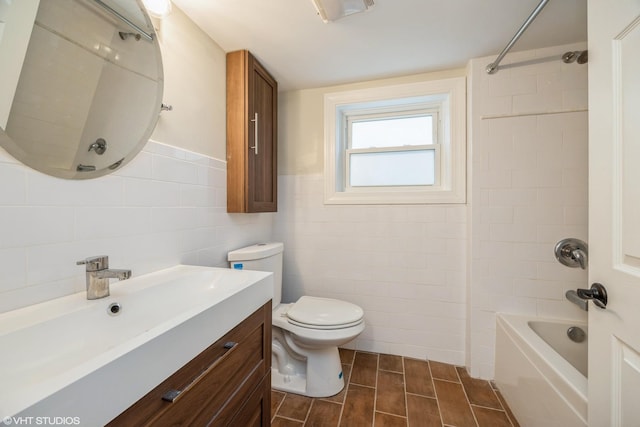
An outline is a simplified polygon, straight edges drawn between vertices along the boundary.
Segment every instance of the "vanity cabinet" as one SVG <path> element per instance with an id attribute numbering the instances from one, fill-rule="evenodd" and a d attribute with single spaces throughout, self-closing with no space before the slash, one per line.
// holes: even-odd
<path id="1" fill-rule="evenodd" d="M 192 426 L 270 426 L 271 314 L 271 301 L 252 314 L 241 323 L 177 371 L 108 424 L 108 426 Z"/>
<path id="2" fill-rule="evenodd" d="M 277 212 L 277 82 L 248 50 L 229 52 L 226 58 L 227 114 L 227 212 Z"/>

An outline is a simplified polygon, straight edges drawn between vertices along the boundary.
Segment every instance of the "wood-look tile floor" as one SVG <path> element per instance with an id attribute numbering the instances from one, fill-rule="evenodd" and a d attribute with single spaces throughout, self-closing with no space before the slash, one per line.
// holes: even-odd
<path id="1" fill-rule="evenodd" d="M 417 360 L 405 357 L 340 349 L 340 353 L 346 385 L 339 394 L 326 398 L 313 398 L 272 390 L 272 427 L 324 426 L 359 427 L 377 426 L 392 427 L 400 426 L 411 427 L 449 426 L 454 427 L 520 427 L 498 391 L 487 381 L 471 378 L 465 368 L 432 361 Z"/>

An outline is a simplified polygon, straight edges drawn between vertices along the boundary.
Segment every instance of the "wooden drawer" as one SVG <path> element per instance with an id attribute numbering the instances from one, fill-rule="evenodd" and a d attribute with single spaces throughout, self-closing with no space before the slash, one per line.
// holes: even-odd
<path id="1" fill-rule="evenodd" d="M 108 426 L 133 426 L 200 425 L 228 425 L 235 415 L 265 376 L 270 373 L 271 353 L 271 303 L 268 303 L 181 368 L 111 422 Z"/>
<path id="2" fill-rule="evenodd" d="M 271 405 L 270 401 L 271 389 L 271 374 L 268 372 L 240 409 L 237 411 L 236 416 L 232 419 L 230 423 L 220 424 L 215 424 L 218 425 L 240 426 L 247 427 L 263 427 L 271 425 Z"/>

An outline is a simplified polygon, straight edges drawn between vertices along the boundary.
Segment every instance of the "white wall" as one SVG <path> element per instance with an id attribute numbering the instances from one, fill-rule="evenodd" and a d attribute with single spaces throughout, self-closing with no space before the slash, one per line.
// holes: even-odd
<path id="1" fill-rule="evenodd" d="M 445 72 L 423 74 L 347 85 L 288 92 L 280 95 L 279 119 L 279 212 L 276 218 L 275 238 L 285 243 L 283 290 L 284 301 L 292 301 L 304 294 L 344 299 L 360 305 L 365 310 L 366 330 L 350 345 L 358 349 L 430 359 L 464 365 L 466 314 L 465 296 L 466 262 L 466 205 L 363 205 L 341 206 L 323 204 L 323 94 L 331 92 L 462 76 L 466 70 L 450 70 Z"/>
<path id="2" fill-rule="evenodd" d="M 4 183 L 0 190 L 0 312 L 81 291 L 85 288 L 84 266 L 77 266 L 75 261 L 94 255 L 109 254 L 111 267 L 132 269 L 133 277 L 181 263 L 226 267 L 226 251 L 269 238 L 271 234 L 273 216 L 269 214 L 235 215 L 226 213 L 226 166 L 224 162 L 194 153 L 161 144 L 150 142 L 133 161 L 115 174 L 94 180 L 70 181 L 49 177 L 19 164 L 4 151 L 0 152 L 0 181 Z"/>
<path id="3" fill-rule="evenodd" d="M 586 66 L 562 64 L 557 58 L 571 46 L 507 55 L 504 65 L 517 60 L 534 61 L 487 77 L 483 69 L 493 58 L 472 60 L 469 67 L 470 205 L 393 206 L 325 206 L 322 202 L 322 94 L 337 87 L 282 93 L 280 153 L 279 214 L 231 215 L 225 213 L 224 119 L 224 53 L 176 8 L 162 30 L 167 102 L 174 104 L 174 112 L 163 114 L 152 138 L 178 148 L 151 142 L 138 157 L 115 175 L 88 181 L 67 181 L 48 177 L 20 165 L 2 151 L 0 157 L 0 211 L 0 312 L 84 289 L 83 269 L 74 262 L 90 255 L 109 254 L 113 268 L 132 268 L 134 276 L 182 262 L 224 266 L 225 251 L 260 240 L 277 239 L 285 243 L 284 299 L 289 301 L 303 294 L 341 298 L 361 305 L 366 312 L 367 329 L 353 344 L 355 348 L 470 365 L 473 376 L 492 377 L 495 311 L 577 318 L 584 314 L 562 298 L 565 290 L 586 285 L 586 273 L 560 266 L 550 252 L 557 239 L 571 236 L 586 239 L 587 131 L 586 112 L 542 114 L 559 110 L 586 109 Z M 389 79 L 389 84 L 460 74 L 459 69 L 444 73 Z M 344 88 L 366 87 L 377 82 L 365 82 Z M 553 53 L 554 61 L 534 62 Z M 525 113 L 522 117 L 490 117 Z"/>
<path id="4" fill-rule="evenodd" d="M 474 377 L 492 378 L 494 370 L 495 312 L 502 312 L 558 318 L 586 318 L 586 314 L 564 298 L 565 290 L 588 286 L 585 270 L 567 268 L 555 260 L 553 249 L 556 242 L 564 237 L 575 237 L 587 241 L 587 186 L 588 182 L 587 159 L 588 129 L 587 110 L 587 65 L 563 64 L 559 58 L 565 51 L 586 49 L 585 43 L 509 54 L 503 64 L 508 66 L 491 76 L 483 70 L 495 57 L 475 59 L 470 62 L 470 145 L 471 149 L 470 220 L 471 255 L 467 363 Z"/>
<path id="5" fill-rule="evenodd" d="M 565 51 L 587 48 L 580 44 L 508 54 L 499 73 L 489 76 L 483 70 L 495 57 L 470 60 L 468 71 L 469 181 L 467 205 L 335 206 L 323 205 L 322 146 L 322 94 L 342 88 L 322 88 L 284 93 L 279 115 L 282 120 L 279 157 L 283 166 L 279 180 L 279 213 L 276 219 L 275 237 L 285 243 L 284 300 L 292 300 L 303 294 L 340 298 L 363 306 L 368 327 L 352 345 L 356 348 L 468 365 L 473 376 L 493 378 L 496 311 L 543 316 L 584 319 L 584 313 L 563 298 L 566 290 L 586 286 L 586 272 L 561 266 L 551 253 L 556 241 L 568 236 L 587 240 L 587 66 L 561 63 L 560 58 Z M 419 75 L 409 79 L 427 79 L 435 75 Z M 362 82 L 369 87 L 381 82 Z"/>
<path id="6" fill-rule="evenodd" d="M 164 103 L 172 105 L 173 111 L 161 114 L 151 139 L 224 160 L 226 159 L 226 53 L 177 7 L 173 5 L 171 14 L 162 20 L 159 37 L 162 54 L 165 84 L 164 91 Z"/>
<path id="7" fill-rule="evenodd" d="M 164 40 L 161 46 L 166 70 L 165 88 L 166 100 L 174 105 L 174 111 L 162 114 L 153 138 L 162 143 L 150 142 L 132 162 L 113 175 L 92 180 L 70 181 L 49 177 L 24 166 L 0 149 L 0 277 L 0 312 L 81 291 L 85 288 L 84 267 L 75 265 L 76 261 L 94 255 L 109 254 L 112 267 L 132 269 L 134 276 L 182 263 L 226 267 L 226 251 L 271 238 L 274 214 L 226 214 L 226 168 L 225 155 L 225 83 L 224 52 L 176 7 L 162 28 Z M 188 64 L 188 74 L 181 75 L 172 71 Z M 171 32 L 171 44 L 166 40 Z M 200 57 L 204 51 L 210 56 Z"/>
<path id="8" fill-rule="evenodd" d="M 292 91 L 279 93 L 278 138 L 278 171 L 280 175 L 306 175 L 322 173 L 324 164 L 324 95 L 328 93 L 402 84 L 413 83 L 450 78 L 463 77 L 467 74 L 465 68 L 435 72 L 418 74 L 407 76 L 310 89 Z"/>
<path id="9" fill-rule="evenodd" d="M 402 206 L 349 206 L 323 205 L 323 177 L 319 174 L 306 175 L 287 175 L 279 177 L 279 211 L 276 224 L 276 237 L 285 243 L 283 301 L 293 301 L 303 294 L 343 299 L 360 305 L 365 311 L 366 329 L 350 346 L 359 349 L 442 361 L 460 365 L 464 364 L 465 343 L 466 205 Z"/>

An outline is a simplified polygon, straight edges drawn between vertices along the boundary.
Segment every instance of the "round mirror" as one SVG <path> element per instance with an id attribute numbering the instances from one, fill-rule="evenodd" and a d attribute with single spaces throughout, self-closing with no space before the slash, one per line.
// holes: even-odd
<path id="1" fill-rule="evenodd" d="M 118 169 L 132 159 L 143 147 L 154 129 L 161 107 L 163 87 L 163 75 L 160 48 L 150 19 L 140 0 L 41 0 L 38 9 L 19 79 L 4 132 L 0 131 L 0 145 L 16 158 L 32 168 L 54 176 L 70 179 L 83 179 L 99 177 Z"/>

